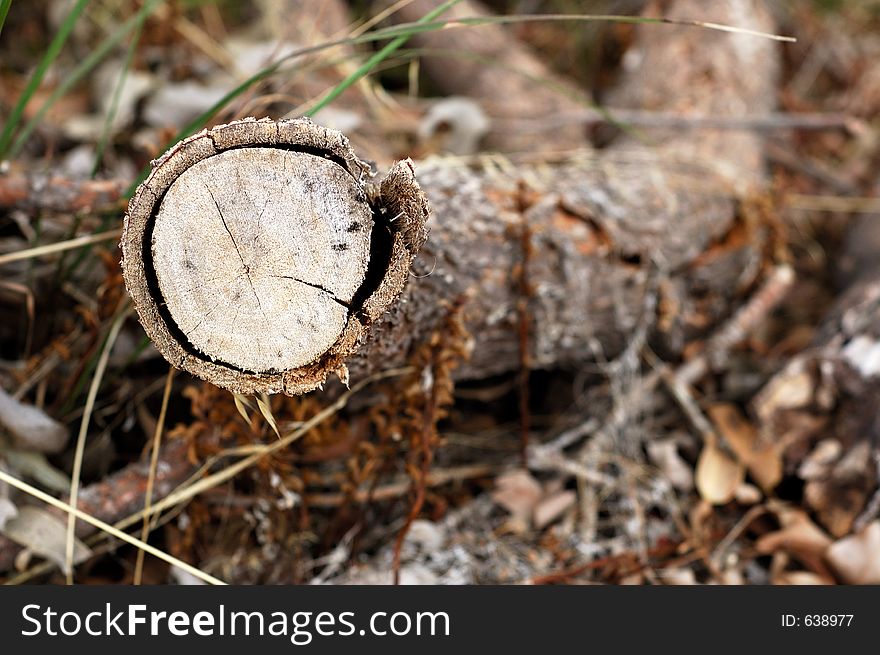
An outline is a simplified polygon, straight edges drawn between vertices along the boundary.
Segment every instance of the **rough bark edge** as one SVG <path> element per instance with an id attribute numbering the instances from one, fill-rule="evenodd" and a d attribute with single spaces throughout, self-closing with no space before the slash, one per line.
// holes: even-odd
<path id="1" fill-rule="evenodd" d="M 379 187 L 368 182 L 373 175 L 369 166 L 356 157 L 346 137 L 338 131 L 319 126 L 306 119 L 281 120 L 248 118 L 205 130 L 178 143 L 153 163 L 152 172 L 138 189 L 130 202 L 121 242 L 123 275 L 142 326 L 161 354 L 174 366 L 223 388 L 242 394 L 269 393 L 301 394 L 322 386 L 331 371 L 347 382 L 345 359 L 356 351 L 370 325 L 394 303 L 405 285 L 412 260 L 425 238 L 424 225 L 429 213 L 427 202 L 417 184 L 410 160 L 396 164 Z M 290 147 L 309 150 L 333 159 L 351 174 L 368 199 L 374 215 L 373 240 L 384 244 L 384 250 L 372 251 L 366 281 L 358 296 L 341 335 L 326 353 L 308 365 L 280 372 L 250 373 L 221 362 L 211 360 L 194 349 L 187 348 L 169 325 L 154 294 L 144 257 L 145 247 L 157 210 L 166 191 L 185 170 L 196 163 L 230 149 L 241 147 Z"/>

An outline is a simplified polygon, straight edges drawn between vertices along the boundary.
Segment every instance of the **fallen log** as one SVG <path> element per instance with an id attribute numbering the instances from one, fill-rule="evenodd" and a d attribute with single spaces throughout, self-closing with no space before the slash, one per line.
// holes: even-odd
<path id="1" fill-rule="evenodd" d="M 461 160 L 432 160 L 415 165 L 419 185 L 432 207 L 430 239 L 413 265 L 413 275 L 397 303 L 388 303 L 357 336 L 359 352 L 319 371 L 323 376 L 347 363 L 351 378 L 404 363 L 414 347 L 442 326 L 453 306 L 461 305 L 466 325 L 474 339 L 471 359 L 455 371 L 460 378 L 476 378 L 516 370 L 523 364 L 521 318 L 526 317 L 525 362 L 532 367 L 574 367 L 600 357 L 615 357 L 637 333 L 643 320 L 652 326 L 654 340 L 676 355 L 687 338 L 707 332 L 718 319 L 731 313 L 733 295 L 761 276 L 764 244 L 762 227 L 740 216 L 729 178 L 717 174 L 716 163 L 750 161 L 760 156 L 758 139 L 729 150 L 718 149 L 718 162 L 673 161 L 659 149 L 618 147 L 598 155 L 586 151 L 555 161 L 540 157 L 533 161 L 486 158 L 464 165 Z M 731 66 L 731 59 L 713 59 L 689 69 L 693 78 L 677 78 L 675 90 L 667 89 L 666 98 L 718 93 L 714 66 Z M 771 103 L 762 84 L 739 89 L 737 102 L 714 113 L 727 116 L 760 111 Z M 726 51 L 733 37 L 682 29 L 673 34 L 696 42 L 695 53 L 714 48 Z M 276 383 L 281 372 L 245 373 L 254 392 L 270 378 Z M 17 549 L 0 539 L 0 569 L 8 568 Z M 384 219 L 369 232 L 387 228 L 395 239 L 395 215 L 386 209 Z M 202 362 L 219 365 L 184 343 L 180 350 Z M 415 180 L 404 167 L 396 170 L 413 194 Z M 751 27 L 768 30 L 762 13 Z M 303 391 L 305 386 L 281 386 L 284 392 Z M 324 379 L 314 374 L 308 384 L 319 384 Z M 773 69 L 768 66 L 754 74 L 760 77 Z M 707 143 L 726 136 L 706 136 Z M 106 481 L 95 485 L 106 492 Z M 228 258 L 238 257 L 233 246 Z"/>
<path id="2" fill-rule="evenodd" d="M 760 159 L 759 138 L 739 140 L 725 152 L 723 134 L 682 140 L 696 152 L 683 164 L 678 140 L 659 148 L 625 144 L 593 157 L 589 152 L 557 162 L 520 163 L 494 158 L 489 165 L 463 166 L 459 160 L 432 160 L 416 166 L 398 164 L 378 186 L 369 184 L 366 170 L 341 134 L 301 121 L 248 121 L 208 130 L 175 146 L 160 160 L 131 203 L 122 247 L 126 282 L 147 333 L 170 363 L 235 392 L 303 393 L 322 385 L 330 373 L 364 375 L 378 368 L 402 365 L 413 348 L 441 326 L 450 305 L 462 300 L 465 325 L 475 337 L 473 355 L 458 376 L 483 377 L 527 366 L 566 367 L 620 353 L 643 320 L 657 326 L 652 335 L 661 348 L 673 352 L 730 311 L 732 295 L 760 277 L 763 252 L 762 225 L 740 220 L 729 173 Z M 683 95 L 704 106 L 703 97 L 723 96 L 725 103 L 709 102 L 716 115 L 734 114 L 767 108 L 775 54 L 762 46 L 743 47 L 744 35 L 723 35 L 730 47 L 717 46 L 718 35 L 676 28 L 693 51 L 715 47 L 716 55 L 684 67 L 678 79 Z M 756 53 L 767 55 L 765 83 L 726 77 L 718 72 L 752 60 Z M 396 301 L 424 235 L 425 195 L 432 209 L 431 237 L 400 302 Z M 646 59 L 667 46 L 654 38 L 643 48 Z M 757 11 L 752 28 L 768 28 L 769 16 Z M 309 254 L 303 236 L 320 232 Z M 659 307 L 657 315 L 643 316 L 648 305 Z M 677 95 L 667 103 L 676 107 L 687 101 Z"/>

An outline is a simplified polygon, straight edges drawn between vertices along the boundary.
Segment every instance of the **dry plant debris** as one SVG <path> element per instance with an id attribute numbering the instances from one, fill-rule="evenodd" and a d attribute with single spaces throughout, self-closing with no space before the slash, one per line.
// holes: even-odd
<path id="1" fill-rule="evenodd" d="M 880 60 L 876 2 L 776 4 L 757 0 L 624 2 L 646 16 L 707 21 L 797 37 L 795 44 L 685 25 L 590 24 L 578 19 L 517 22 L 517 3 L 463 1 L 437 20 L 507 14 L 513 25 L 464 25 L 420 33 L 382 59 L 368 40 L 387 28 L 421 19 L 438 4 L 311 0 L 256 3 L 91 2 L 36 87 L 30 75 L 69 11 L 64 1 L 12 4 L 0 44 L 0 469 L 0 544 L 0 576 L 11 582 L 263 583 L 808 584 L 880 583 L 880 270 L 877 266 Z M 570 2 L 539 0 L 529 9 L 552 15 L 571 11 Z M 67 532 L 67 502 L 83 513 Z M 169 376 L 169 363 L 194 375 Z M 156 550 L 138 553 L 139 536 Z"/>

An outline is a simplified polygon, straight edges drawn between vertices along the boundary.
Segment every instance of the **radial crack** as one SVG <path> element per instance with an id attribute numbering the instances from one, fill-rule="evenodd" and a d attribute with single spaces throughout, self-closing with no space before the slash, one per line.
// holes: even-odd
<path id="1" fill-rule="evenodd" d="M 293 276 L 281 275 L 271 275 L 272 278 L 286 279 L 294 281 L 319 290 L 330 296 L 330 298 L 347 309 L 350 309 L 350 304 L 336 297 L 331 291 L 320 285 L 302 280 Z"/>
<path id="2" fill-rule="evenodd" d="M 259 308 L 266 322 L 268 328 L 269 324 L 269 320 L 265 313 L 260 299 L 250 274 L 249 266 L 245 262 L 236 240 L 226 222 L 219 205 L 214 195 L 209 186 L 205 183 L 205 187 L 212 199 L 214 203 L 222 223 L 234 246 L 243 266 L 243 270 L 257 302 Z"/>

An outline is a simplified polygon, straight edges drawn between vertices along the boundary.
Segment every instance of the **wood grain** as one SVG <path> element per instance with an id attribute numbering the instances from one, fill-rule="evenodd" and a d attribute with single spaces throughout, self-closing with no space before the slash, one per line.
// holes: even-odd
<path id="1" fill-rule="evenodd" d="M 275 148 L 244 148 L 225 152 L 191 166 L 172 184 L 157 213 L 153 234 L 152 253 L 159 286 L 172 318 L 193 346 L 211 358 L 252 372 L 280 371 L 308 364 L 328 349 L 341 335 L 353 297 L 365 279 L 373 220 L 365 197 L 350 174 L 336 163 L 318 156 Z"/>

